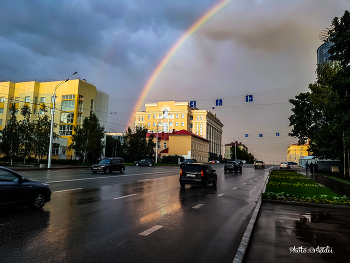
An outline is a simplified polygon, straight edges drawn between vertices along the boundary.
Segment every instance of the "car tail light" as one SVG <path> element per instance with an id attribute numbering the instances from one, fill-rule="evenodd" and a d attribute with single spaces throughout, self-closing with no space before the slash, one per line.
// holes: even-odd
<path id="1" fill-rule="evenodd" d="M 180 171 L 180 177 L 182 174 L 182 168 Z"/>
<path id="2" fill-rule="evenodd" d="M 202 169 L 201 172 L 201 177 L 204 177 L 204 173 Z"/>

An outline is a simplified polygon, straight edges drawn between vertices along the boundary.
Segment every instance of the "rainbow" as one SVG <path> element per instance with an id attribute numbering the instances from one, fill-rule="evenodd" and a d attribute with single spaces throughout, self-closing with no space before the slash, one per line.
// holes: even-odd
<path id="1" fill-rule="evenodd" d="M 135 112 L 139 111 L 142 105 L 144 100 L 149 92 L 152 86 L 163 69 L 177 50 L 181 47 L 188 38 L 196 31 L 207 21 L 218 12 L 232 0 L 222 0 L 214 6 L 195 22 L 181 37 L 172 47 L 153 72 L 151 76 L 148 80 L 141 93 L 131 113 L 129 120 L 128 127 L 132 127 L 133 125 Z"/>

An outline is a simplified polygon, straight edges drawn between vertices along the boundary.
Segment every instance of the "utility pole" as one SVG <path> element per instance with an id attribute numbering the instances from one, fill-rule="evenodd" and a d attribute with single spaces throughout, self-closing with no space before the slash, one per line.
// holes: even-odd
<path id="1" fill-rule="evenodd" d="M 156 150 L 155 163 L 157 163 L 157 156 L 158 142 L 158 120 L 156 126 L 157 126 L 156 141 Z"/>

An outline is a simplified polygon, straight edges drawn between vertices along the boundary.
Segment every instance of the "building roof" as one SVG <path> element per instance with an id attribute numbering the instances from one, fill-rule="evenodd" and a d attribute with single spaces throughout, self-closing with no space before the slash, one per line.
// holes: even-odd
<path id="1" fill-rule="evenodd" d="M 169 148 L 167 148 L 163 150 L 159 153 L 161 154 L 162 153 L 169 153 Z"/>
<path id="2" fill-rule="evenodd" d="M 167 133 L 161 132 L 163 133 L 158 133 L 158 141 L 159 140 L 169 140 L 169 134 L 170 134 L 172 133 Z M 156 138 L 157 137 L 157 133 L 151 133 L 147 133 L 146 136 L 147 139 L 151 134 L 153 134 L 154 138 Z"/>
<path id="3" fill-rule="evenodd" d="M 177 135 L 189 135 L 195 137 L 204 141 L 208 142 L 210 141 L 200 136 L 188 131 L 184 130 L 179 130 L 181 131 L 177 131 L 173 133 L 168 134 L 172 136 Z"/>

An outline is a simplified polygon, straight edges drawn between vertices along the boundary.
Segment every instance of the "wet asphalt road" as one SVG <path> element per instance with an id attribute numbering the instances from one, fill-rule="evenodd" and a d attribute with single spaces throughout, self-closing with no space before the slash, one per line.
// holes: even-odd
<path id="1" fill-rule="evenodd" d="M 218 171 L 218 184 L 215 189 L 211 184 L 207 189 L 188 185 L 182 190 L 178 182 L 179 174 L 179 167 L 127 167 L 124 175 L 117 172 L 110 174 L 92 174 L 88 168 L 80 169 L 20 172 L 24 177 L 50 183 L 50 187 L 53 192 L 51 201 L 40 211 L 33 211 L 25 206 L 0 211 L 0 262 L 158 262 L 232 262 L 246 227 L 252 214 L 267 175 L 266 170 L 256 170 L 250 165 L 245 166 L 242 173 L 224 173 L 222 164 L 215 164 L 211 166 Z"/>

